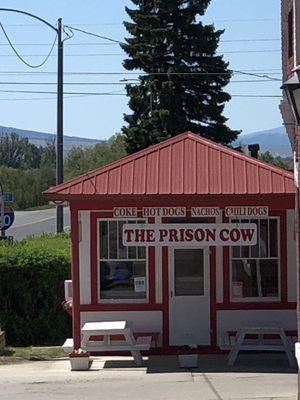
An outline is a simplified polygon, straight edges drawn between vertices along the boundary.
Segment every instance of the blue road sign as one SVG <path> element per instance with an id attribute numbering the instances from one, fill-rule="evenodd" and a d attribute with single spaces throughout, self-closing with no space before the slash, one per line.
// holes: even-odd
<path id="1" fill-rule="evenodd" d="M 0 229 L 5 230 L 6 230 L 12 226 L 14 222 L 15 217 L 14 210 L 13 211 L 12 207 L 6 207 L 4 211 L 4 226 Z"/>
<path id="2" fill-rule="evenodd" d="M 14 199 L 13 193 L 4 193 L 4 197 L 3 195 L 4 201 L 6 203 L 11 203 L 15 200 Z"/>

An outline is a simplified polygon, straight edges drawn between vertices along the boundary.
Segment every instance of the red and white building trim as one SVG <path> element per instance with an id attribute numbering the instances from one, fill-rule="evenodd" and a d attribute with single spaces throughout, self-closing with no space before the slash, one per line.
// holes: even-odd
<path id="1" fill-rule="evenodd" d="M 75 347 L 80 347 L 81 328 L 86 321 L 125 320 L 130 322 L 135 333 L 159 332 L 159 345 L 164 353 L 184 345 L 197 344 L 202 351 L 216 351 L 225 345 L 229 335 L 244 323 L 277 322 L 292 336 L 296 330 L 296 283 L 294 217 L 294 185 L 293 174 L 187 132 L 46 191 L 49 200 L 69 202 L 71 214 L 73 304 L 73 337 Z M 122 233 L 123 225 L 129 223 L 156 227 L 163 223 L 185 228 L 188 224 L 207 224 L 211 227 L 221 224 L 254 224 L 257 228 L 257 245 L 209 245 L 176 245 L 175 232 L 169 244 L 141 247 L 123 246 Z"/>

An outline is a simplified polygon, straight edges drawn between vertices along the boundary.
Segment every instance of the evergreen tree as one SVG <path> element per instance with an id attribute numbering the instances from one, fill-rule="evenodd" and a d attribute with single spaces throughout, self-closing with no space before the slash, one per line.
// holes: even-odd
<path id="1" fill-rule="evenodd" d="M 230 82 L 231 73 L 221 55 L 215 55 L 220 37 L 224 31 L 215 29 L 213 25 L 204 25 L 198 18 L 204 14 L 211 0 L 131 0 L 137 7 L 133 9 L 125 8 L 132 22 L 124 22 L 125 27 L 131 36 L 126 39 L 126 43 L 121 45 L 129 57 L 124 62 L 124 66 L 128 71 L 139 70 L 145 73 L 140 75 L 138 84 L 127 84 L 126 88 L 129 98 L 129 106 L 133 113 L 123 116 L 127 124 L 122 130 L 126 138 L 127 151 L 131 153 L 186 131 L 190 131 L 218 142 L 227 144 L 236 139 L 239 132 L 230 130 L 225 124 L 227 120 L 222 114 L 226 103 L 232 97 L 222 89 Z"/>

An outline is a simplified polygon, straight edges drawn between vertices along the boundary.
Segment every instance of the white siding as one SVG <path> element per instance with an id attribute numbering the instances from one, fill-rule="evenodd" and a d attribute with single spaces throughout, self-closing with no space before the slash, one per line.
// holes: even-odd
<path id="1" fill-rule="evenodd" d="M 81 239 L 79 243 L 79 268 L 80 290 L 80 304 L 91 304 L 91 268 L 90 245 L 90 211 L 79 211 L 79 221 L 82 221 L 79 224 L 79 230 L 80 228 L 79 237 Z"/>
<path id="2" fill-rule="evenodd" d="M 292 302 L 296 302 L 296 280 L 297 276 L 296 267 L 296 255 L 295 232 L 295 211 L 291 209 L 286 211 L 287 236 L 287 275 L 288 297 L 288 301 Z"/>
<path id="3" fill-rule="evenodd" d="M 217 328 L 218 336 L 223 333 L 227 331 L 234 331 L 244 326 L 258 324 L 263 326 L 265 324 L 275 324 L 276 326 L 280 326 L 287 330 L 296 330 L 296 310 L 225 310 L 217 312 Z"/>
<path id="4" fill-rule="evenodd" d="M 155 249 L 155 300 L 157 304 L 162 304 L 163 294 L 162 272 L 162 247 L 157 246 Z M 155 221 L 156 224 L 161 224 L 161 218 L 156 218 Z"/>
<path id="5" fill-rule="evenodd" d="M 81 312 L 81 328 L 85 322 L 113 321 L 124 320 L 128 322 L 132 328 L 133 332 L 160 332 L 160 345 L 162 339 L 163 319 L 163 315 L 161 311 L 106 311 L 102 312 Z"/>

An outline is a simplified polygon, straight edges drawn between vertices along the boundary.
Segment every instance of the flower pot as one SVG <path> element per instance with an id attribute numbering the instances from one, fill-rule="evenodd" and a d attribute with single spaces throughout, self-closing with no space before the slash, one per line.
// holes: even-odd
<path id="1" fill-rule="evenodd" d="M 194 368 L 198 366 L 198 354 L 180 354 L 182 355 L 178 355 L 179 363 L 179 364 L 181 368 Z"/>
<path id="2" fill-rule="evenodd" d="M 70 362 L 72 371 L 78 371 L 89 370 L 92 364 L 92 360 L 90 360 L 90 357 L 69 357 Z"/>

